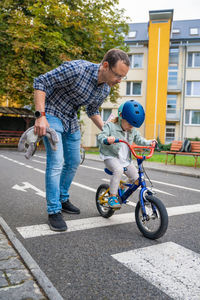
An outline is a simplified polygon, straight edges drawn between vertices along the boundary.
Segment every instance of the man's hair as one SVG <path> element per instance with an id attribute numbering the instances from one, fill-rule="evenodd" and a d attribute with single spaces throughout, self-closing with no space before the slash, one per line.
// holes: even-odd
<path id="1" fill-rule="evenodd" d="M 124 61 L 122 62 L 128 66 L 130 66 L 130 61 L 128 55 L 123 50 L 117 49 L 110 49 L 104 56 L 103 60 L 102 61 L 102 65 L 106 60 L 109 64 L 109 65 L 111 68 L 114 67 L 119 60 Z"/>

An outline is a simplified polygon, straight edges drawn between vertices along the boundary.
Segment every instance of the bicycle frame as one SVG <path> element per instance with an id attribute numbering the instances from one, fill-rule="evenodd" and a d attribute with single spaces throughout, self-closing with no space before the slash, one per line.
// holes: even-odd
<path id="1" fill-rule="evenodd" d="M 128 201 L 126 201 L 133 192 L 134 192 L 141 186 L 139 197 L 143 213 L 143 217 L 145 218 L 146 216 L 146 212 L 144 204 L 145 195 L 144 195 L 147 190 L 151 195 L 153 193 L 147 188 L 142 166 L 143 161 L 152 157 L 155 147 L 156 143 L 155 143 L 151 146 L 143 146 L 131 145 L 127 142 L 123 140 L 117 139 L 116 138 L 115 143 L 122 142 L 126 144 L 129 148 L 131 152 L 137 160 L 139 177 L 133 184 L 129 184 L 123 183 L 123 185 L 128 187 L 128 189 L 122 194 L 121 188 L 118 189 L 118 194 L 120 198 L 122 203 L 126 203 Z M 143 155 L 141 156 L 136 154 L 135 150 L 137 149 L 149 149 L 150 151 L 149 155 L 145 156 Z"/>

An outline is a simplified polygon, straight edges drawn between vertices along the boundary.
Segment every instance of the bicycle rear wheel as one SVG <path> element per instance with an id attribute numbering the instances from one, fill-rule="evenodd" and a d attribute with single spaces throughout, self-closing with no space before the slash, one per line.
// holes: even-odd
<path id="1" fill-rule="evenodd" d="M 138 227 L 141 232 L 146 238 L 153 239 L 157 239 L 163 236 L 165 233 L 167 229 L 168 225 L 168 216 L 167 211 L 163 203 L 159 199 L 152 195 L 147 195 L 145 200 L 144 198 L 144 202 L 146 213 L 146 217 L 143 216 L 143 213 L 140 201 L 137 203 L 135 211 L 135 215 L 136 223 Z"/>
<path id="2" fill-rule="evenodd" d="M 109 185 L 107 184 L 101 184 L 98 188 L 96 194 L 96 205 L 99 212 L 102 217 L 107 218 L 111 217 L 114 214 L 115 210 L 109 207 L 108 204 L 108 198 L 110 194 L 109 189 Z"/>

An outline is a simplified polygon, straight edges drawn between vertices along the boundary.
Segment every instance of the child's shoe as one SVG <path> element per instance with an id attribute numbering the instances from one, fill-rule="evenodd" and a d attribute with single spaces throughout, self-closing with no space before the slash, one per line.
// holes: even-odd
<path id="1" fill-rule="evenodd" d="M 108 205 L 112 208 L 121 208 L 121 205 L 117 197 L 115 196 L 110 196 L 108 199 Z"/>

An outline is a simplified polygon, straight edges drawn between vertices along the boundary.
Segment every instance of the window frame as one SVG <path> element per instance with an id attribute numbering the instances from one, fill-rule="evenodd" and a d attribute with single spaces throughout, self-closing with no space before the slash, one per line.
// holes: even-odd
<path id="1" fill-rule="evenodd" d="M 143 63 L 144 53 L 131 53 L 133 54 L 129 54 L 130 64 L 130 68 L 133 69 L 142 69 L 143 67 Z M 141 56 L 141 65 L 135 67 L 134 65 L 135 63 L 135 57 L 137 56 Z"/>
<path id="2" fill-rule="evenodd" d="M 200 126 L 200 123 L 192 123 L 192 121 L 193 113 L 198 112 L 199 112 L 200 115 L 200 110 L 185 109 L 187 110 L 185 110 L 184 119 L 184 125 L 187 126 Z M 189 121 L 190 122 L 186 123 L 186 115 L 187 111 L 189 114 Z"/>
<path id="3" fill-rule="evenodd" d="M 174 139 L 175 141 L 176 131 L 176 124 L 174 123 L 169 123 L 171 124 L 166 124 L 165 131 L 165 142 L 167 143 L 171 143 Z M 167 129 L 171 129 L 175 130 L 171 133 L 174 133 L 173 137 L 171 139 L 167 138 Z"/>
<path id="4" fill-rule="evenodd" d="M 110 115 L 111 113 L 112 115 L 112 108 L 102 108 L 101 113 L 101 117 L 104 123 L 105 122 L 106 122 Z M 107 119 L 105 121 L 105 114 L 106 116 L 105 111 L 109 113 L 110 110 L 110 113 Z"/>
<path id="5" fill-rule="evenodd" d="M 126 81 L 126 96 L 142 96 L 142 81 Z M 140 83 L 140 94 L 133 94 L 133 90 L 134 84 L 137 84 Z M 130 82 L 130 94 L 127 93 L 127 87 Z"/>
<path id="6" fill-rule="evenodd" d="M 200 68 L 200 64 L 196 66 L 195 63 L 195 54 L 199 54 L 200 56 L 200 52 L 198 51 L 196 51 L 194 52 L 191 51 L 187 53 L 187 68 Z M 189 66 L 189 55 L 192 55 L 192 61 L 191 66 Z"/>
<path id="7" fill-rule="evenodd" d="M 200 95 L 200 81 L 196 81 L 198 80 L 194 81 L 188 80 L 186 81 L 186 85 L 185 89 L 186 87 L 185 93 L 187 97 L 199 97 Z M 193 94 L 194 88 L 194 83 L 199 83 L 199 94 Z M 188 94 L 188 85 L 190 81 L 191 85 L 191 89 L 190 87 L 191 91 L 191 94 Z"/>
<path id="8" fill-rule="evenodd" d="M 177 111 L 177 100 L 178 98 L 176 94 L 167 94 L 167 114 L 169 114 L 176 115 Z M 171 108 L 169 107 L 170 105 L 172 106 Z M 169 103 L 171 102 L 171 104 Z"/>

